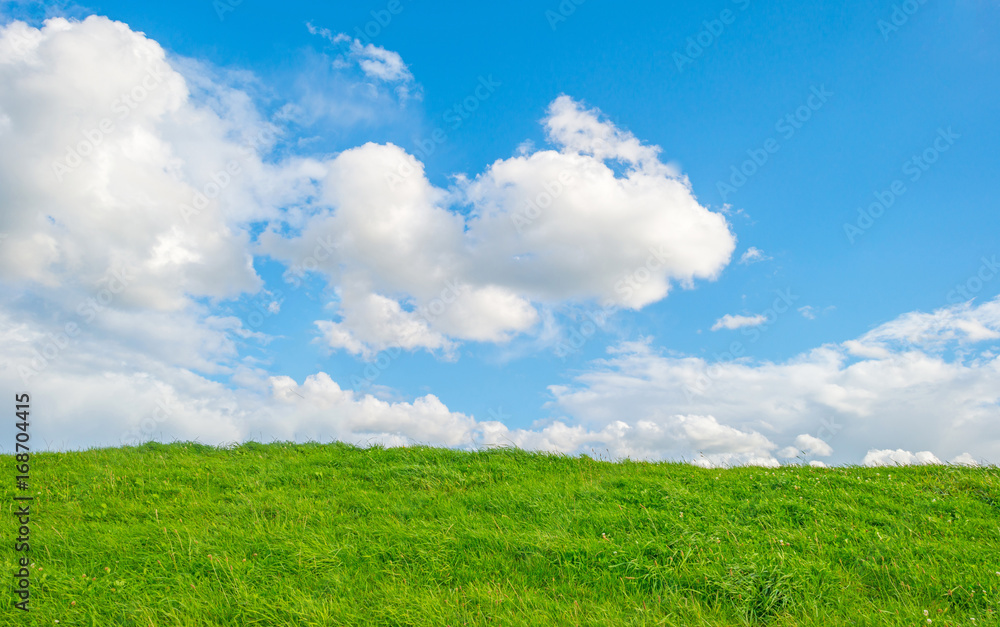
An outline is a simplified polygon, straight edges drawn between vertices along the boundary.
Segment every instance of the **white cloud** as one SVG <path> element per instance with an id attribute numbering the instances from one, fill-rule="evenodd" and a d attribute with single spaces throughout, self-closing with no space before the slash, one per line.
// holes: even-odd
<path id="1" fill-rule="evenodd" d="M 587 109 L 580 103 L 563 94 L 551 103 L 544 124 L 550 141 L 563 148 L 566 153 L 591 156 L 599 161 L 616 160 L 637 169 L 676 176 L 676 172 L 659 161 L 658 156 L 661 151 L 660 147 L 644 145 L 631 133 L 619 129 L 609 122 L 600 120 L 600 110 Z"/>
<path id="2" fill-rule="evenodd" d="M 942 463 L 935 455 L 928 451 L 919 452 L 915 454 L 905 450 L 900 449 L 894 450 L 887 449 L 883 450 L 873 450 L 867 453 L 862 461 L 862 465 L 867 466 L 894 466 L 917 465 L 938 465 Z"/>
<path id="3" fill-rule="evenodd" d="M 980 465 L 974 457 L 968 453 L 963 453 L 955 457 L 949 461 L 950 464 L 955 465 L 970 466 L 975 467 Z"/>
<path id="4" fill-rule="evenodd" d="M 397 301 L 380 295 L 350 290 L 342 294 L 341 304 L 344 315 L 342 322 L 320 321 L 316 323 L 330 347 L 334 349 L 342 349 L 369 359 L 378 351 L 394 345 L 407 350 L 421 347 L 432 350 L 443 349 L 450 351 L 454 346 L 447 338 L 431 329 L 427 321 L 416 314 L 402 310 Z"/>
<path id="5" fill-rule="evenodd" d="M 748 432 L 756 432 L 782 447 L 777 456 L 784 457 L 803 449 L 810 455 L 829 455 L 833 463 L 858 463 L 870 449 L 931 450 L 944 460 L 967 451 L 979 459 L 1000 460 L 1000 439 L 994 426 L 1000 419 L 1000 361 L 991 342 L 974 343 L 969 337 L 983 337 L 981 332 L 964 333 L 967 320 L 979 321 L 970 328 L 995 329 L 1000 322 L 1000 298 L 974 308 L 962 304 L 926 314 L 907 314 L 870 332 L 858 340 L 821 346 L 779 363 L 749 360 L 711 363 L 701 358 L 658 353 L 646 343 L 624 343 L 570 384 L 549 387 L 555 397 L 554 409 L 596 429 L 624 414 L 636 420 L 663 420 L 664 407 L 673 415 L 713 416 L 720 424 Z M 920 343 L 903 343 L 890 339 L 899 336 L 918 339 Z M 803 433 L 822 441 L 829 449 L 814 440 L 799 439 Z M 863 355 L 855 347 L 874 348 Z"/>
<path id="6" fill-rule="evenodd" d="M 727 314 L 715 322 L 711 328 L 712 331 L 717 331 L 723 329 L 733 330 L 741 328 L 758 326 L 766 322 L 766 316 L 758 314 L 749 316 L 743 315 L 735 315 Z"/>
<path id="7" fill-rule="evenodd" d="M 965 345 L 990 340 L 1000 339 L 1000 300 L 995 299 L 974 307 L 971 302 L 937 310 L 931 313 L 919 312 L 911 312 L 880 326 L 858 339 L 860 344 L 868 348 L 879 348 L 896 345 L 913 346 L 923 346 L 933 350 L 950 343 Z"/>
<path id="8" fill-rule="evenodd" d="M 80 23 L 51 18 L 40 30 L 15 22 L 0 30 L 0 109 L 14 121 L 4 136 L 4 149 L 0 154 L 0 229 L 11 239 L 0 251 L 0 280 L 30 282 L 54 288 L 77 286 L 90 291 L 110 272 L 130 267 L 133 287 L 121 295 L 121 305 L 177 312 L 189 306 L 191 297 L 229 298 L 258 290 L 262 283 L 252 267 L 246 223 L 276 214 L 266 189 L 283 174 L 282 168 L 262 165 L 254 146 L 233 138 L 269 125 L 238 107 L 239 100 L 221 86 L 212 93 L 199 86 L 205 102 L 196 101 L 188 81 L 172 67 L 159 45 L 120 23 L 93 16 Z M 299 165 L 289 163 L 285 167 L 303 175 Z"/>
<path id="9" fill-rule="evenodd" d="M 332 284 L 354 285 L 339 301 L 341 320 L 334 324 L 333 345 L 367 356 L 391 344 L 435 350 L 445 345 L 444 339 L 502 342 L 531 329 L 540 320 L 537 307 L 561 302 L 595 300 L 607 306 L 638 309 L 666 297 L 673 281 L 691 287 L 696 279 L 715 279 L 729 260 L 736 242 L 724 217 L 697 204 L 688 182 L 655 159 L 659 148 L 642 146 L 637 140 L 564 96 L 552 104 L 545 122 L 552 142 L 562 150 L 543 150 L 495 162 L 484 173 L 447 191 L 435 187 L 426 179 L 421 162 L 394 145 L 368 144 L 345 151 L 324 165 L 327 169 L 321 200 L 328 208 L 313 213 L 291 239 L 276 226 L 260 238 L 261 251 L 292 266 L 292 274 L 301 273 L 300 266 L 323 273 Z M 428 332 L 399 337 L 401 326 L 386 319 L 385 329 L 360 328 L 364 315 L 350 311 L 371 300 L 365 294 L 397 301 L 401 317 L 437 306 L 434 316 L 420 316 Z M 614 158 L 629 166 L 619 175 L 602 160 Z M 473 206 L 468 219 L 449 208 L 463 202 Z M 452 297 L 449 282 L 464 287 Z"/>
<path id="10" fill-rule="evenodd" d="M 758 262 L 770 260 L 772 258 L 764 254 L 764 252 L 755 247 L 749 247 L 741 256 L 739 260 L 739 264 L 747 265 Z"/>
<path id="11" fill-rule="evenodd" d="M 414 77 L 398 53 L 370 43 L 366 44 L 343 33 L 335 35 L 328 29 L 315 27 L 312 23 L 306 23 L 307 29 L 312 34 L 320 36 L 337 46 L 347 45 L 346 53 L 335 61 L 336 67 L 345 66 L 352 62 L 356 63 L 366 77 L 387 83 L 395 83 L 399 95 L 404 99 L 410 96 Z"/>
<path id="12" fill-rule="evenodd" d="M 151 439 L 192 440 L 215 444 L 248 440 L 340 440 L 364 444 L 369 440 L 395 444 L 432 443 L 441 446 L 470 446 L 475 420 L 449 410 L 432 394 L 407 402 L 389 402 L 343 390 L 323 372 L 308 378 L 300 386 L 287 377 L 266 377 L 262 391 L 245 388 L 231 389 L 190 372 L 115 346 L 103 345 L 103 352 L 86 342 L 62 350 L 39 375 L 29 378 L 33 410 L 49 417 L 38 424 L 33 436 L 55 449 L 118 444 Z M 30 363 L 30 346 L 42 346 L 42 337 L 32 343 L 3 341 L 12 329 L 0 319 L 0 342 L 5 353 L 20 363 Z M 6 394 L 22 388 L 14 377 L 5 377 L 0 387 Z M 251 384 L 255 376 L 244 367 L 242 380 Z"/>
<path id="13" fill-rule="evenodd" d="M 800 307 L 797 311 L 805 318 L 811 320 L 815 319 L 816 317 L 815 309 L 811 306 L 806 306 Z"/>
<path id="14" fill-rule="evenodd" d="M 795 438 L 794 445 L 781 450 L 777 456 L 788 459 L 796 457 L 801 454 L 812 455 L 823 457 L 830 457 L 833 453 L 833 449 L 827 442 L 815 436 L 808 434 L 801 434 Z"/>
<path id="15" fill-rule="evenodd" d="M 358 40 L 354 39 L 351 43 L 351 55 L 357 59 L 360 66 L 366 75 L 388 82 L 407 82 L 412 81 L 413 77 L 399 54 L 371 44 L 362 45 Z"/>
<path id="16" fill-rule="evenodd" d="M 5 285 L 0 307 L 17 322 L 43 318 L 51 323 L 37 327 L 32 342 L 41 342 L 36 333 L 65 331 L 65 325 L 75 324 L 89 350 L 119 354 L 131 363 L 157 362 L 223 376 L 233 371 L 242 345 L 265 344 L 270 339 L 235 318 L 217 313 L 216 303 L 260 290 L 262 283 L 252 264 L 249 224 L 274 218 L 283 206 L 296 205 L 313 194 L 312 182 L 320 167 L 315 161 L 293 158 L 267 165 L 259 156 L 269 150 L 278 135 L 276 128 L 258 115 L 247 94 L 219 81 L 212 69 L 191 59 L 168 58 L 159 45 L 121 23 L 94 16 L 81 21 L 50 19 L 39 29 L 15 21 L 0 29 L 0 109 L 11 121 L 0 152 L 0 228 L 8 237 L 0 248 L 0 279 Z"/>
<path id="17" fill-rule="evenodd" d="M 468 235 L 477 246 L 482 265 L 476 272 L 500 284 L 511 285 L 538 300 L 592 299 L 636 310 L 665 298 L 673 282 L 689 287 L 698 279 L 714 280 L 729 260 L 736 243 L 723 216 L 698 205 L 688 182 L 656 159 L 658 148 L 645 146 L 565 96 L 554 102 L 545 121 L 550 139 L 560 150 L 543 150 L 497 162 L 468 185 L 467 196 L 474 206 Z M 614 158 L 627 167 L 621 176 L 603 161 Z"/>

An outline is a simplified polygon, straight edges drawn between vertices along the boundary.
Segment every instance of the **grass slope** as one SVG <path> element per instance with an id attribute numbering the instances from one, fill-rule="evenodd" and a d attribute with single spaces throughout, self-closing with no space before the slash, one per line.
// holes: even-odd
<path id="1" fill-rule="evenodd" d="M 707 470 L 681 464 L 613 463 L 503 449 L 474 453 L 432 448 L 362 449 L 346 445 L 248 444 L 226 450 L 191 444 L 150 444 L 141 447 L 32 455 L 34 558 L 31 621 L 4 599 L 0 625 L 122 626 L 213 625 L 926 625 L 925 609 L 934 625 L 997 625 L 1000 606 L 1000 477 L 998 470 L 943 467 L 811 469 L 802 467 Z M 4 573 L 14 572 L 12 515 L 2 521 Z M 5 482 L 4 502 L 12 512 L 12 480 Z M 2 457 L 4 469 L 15 465 L 10 455 Z"/>

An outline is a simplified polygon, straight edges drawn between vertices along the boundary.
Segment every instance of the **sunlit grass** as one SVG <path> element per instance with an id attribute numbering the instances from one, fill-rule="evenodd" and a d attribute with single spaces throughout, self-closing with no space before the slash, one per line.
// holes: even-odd
<path id="1" fill-rule="evenodd" d="M 501 449 L 474 453 L 432 448 L 361 449 L 346 445 L 249 444 L 225 450 L 192 444 L 148 445 L 142 447 L 33 455 L 31 473 L 38 500 L 33 505 L 32 622 L 13 609 L 9 592 L 0 616 L 1 624 L 129 626 L 198 625 L 927 625 L 997 625 L 1000 606 L 1000 472 L 995 468 L 924 467 L 818 469 L 801 467 L 707 470 L 680 464 L 613 463 Z M 12 478 L 4 484 L 4 572 L 14 573 Z M 14 468 L 11 456 L 3 456 L 3 468 Z"/>

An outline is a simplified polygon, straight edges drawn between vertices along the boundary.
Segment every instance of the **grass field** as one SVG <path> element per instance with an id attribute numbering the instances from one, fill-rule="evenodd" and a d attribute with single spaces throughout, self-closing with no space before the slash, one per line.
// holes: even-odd
<path id="1" fill-rule="evenodd" d="M 346 445 L 251 444 L 225 449 L 189 444 L 150 444 L 141 447 L 32 455 L 32 596 L 30 617 L 12 608 L 14 596 L 9 592 L 0 616 L 2 625 L 118 626 L 215 625 L 917 625 L 1000 625 L 1000 471 L 996 468 L 923 467 L 814 469 L 810 467 L 706 469 L 680 464 L 614 463 L 501 449 L 473 453 L 431 448 L 362 449 Z M 14 572 L 13 477 L 4 483 L 3 562 L 5 573 Z M 4 469 L 15 465 L 10 455 L 2 457 Z"/>

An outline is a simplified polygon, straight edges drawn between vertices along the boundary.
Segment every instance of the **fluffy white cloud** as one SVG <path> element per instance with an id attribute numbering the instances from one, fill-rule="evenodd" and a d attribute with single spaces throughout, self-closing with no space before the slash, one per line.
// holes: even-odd
<path id="1" fill-rule="evenodd" d="M 637 310 L 666 296 L 673 281 L 690 287 L 696 279 L 715 279 L 728 262 L 736 244 L 724 217 L 699 206 L 686 179 L 658 160 L 659 147 L 642 145 L 635 137 L 602 119 L 599 111 L 587 108 L 563 95 L 551 104 L 544 122 L 549 140 L 559 150 L 543 150 L 496 162 L 467 186 L 466 194 L 474 206 L 468 232 L 485 262 L 477 272 L 500 284 L 513 285 L 538 300 L 591 299 Z M 618 175 L 609 164 L 612 159 L 625 169 Z"/>
<path id="2" fill-rule="evenodd" d="M 248 440 L 341 440 L 363 444 L 370 440 L 396 444 L 429 443 L 446 446 L 470 445 L 476 424 L 471 418 L 450 411 L 432 394 L 408 403 L 393 403 L 343 390 L 323 372 L 308 378 L 300 386 L 287 377 L 267 377 L 261 390 L 248 386 L 234 389 L 122 346 L 103 343 L 98 347 L 85 338 L 57 351 L 48 351 L 48 338 L 27 325 L 14 326 L 7 317 L 0 318 L 0 350 L 13 362 L 0 365 L 0 371 L 15 370 L 28 363 L 39 369 L 23 388 L 15 372 L 5 372 L 0 388 L 5 395 L 30 389 L 33 409 L 41 418 L 34 423 L 34 437 L 54 448 L 73 448 L 97 445 L 113 446 L 145 440 L 195 440 L 215 444 Z M 31 351 L 36 348 L 47 353 L 43 360 Z"/>
<path id="3" fill-rule="evenodd" d="M 512 333 L 528 330 L 537 320 L 537 314 L 527 299 L 507 288 L 487 282 L 471 283 L 468 278 L 463 217 L 443 207 L 447 193 L 432 186 L 423 176 L 407 176 L 397 186 L 386 185 L 387 178 L 406 168 L 422 170 L 421 164 L 396 146 L 369 144 L 345 151 L 326 164 L 322 201 L 332 209 L 319 211 L 308 219 L 298 236 L 289 238 L 272 229 L 260 237 L 261 250 L 289 264 L 292 279 L 310 270 L 323 273 L 332 284 L 340 286 L 339 303 L 340 322 L 323 321 L 319 324 L 331 341 L 330 346 L 366 356 L 390 346 L 434 350 L 452 347 L 453 340 L 503 341 Z"/>
<path id="4" fill-rule="evenodd" d="M 94 16 L 78 22 L 55 17 L 37 29 L 17 21 L 0 28 L 0 113 L 8 122 L 0 132 L 0 231 L 6 235 L 0 250 L 0 281 L 5 282 L 0 308 L 26 344 L 39 350 L 68 339 L 98 354 L 118 355 L 119 363 L 156 363 L 223 376 L 235 370 L 241 346 L 268 340 L 214 305 L 261 289 L 250 249 L 250 224 L 274 218 L 282 207 L 312 196 L 314 177 L 323 172 L 317 162 L 294 158 L 266 165 L 261 157 L 277 138 L 276 128 L 258 115 L 247 94 L 218 81 L 210 68 L 190 59 L 168 58 L 159 45 L 121 23 Z M 36 358 L 46 376 L 57 371 Z M 101 360 L 100 369 L 116 360 Z"/>
<path id="5" fill-rule="evenodd" d="M 949 463 L 954 465 L 969 466 L 975 467 L 980 465 L 974 457 L 968 453 L 962 453 L 949 461 Z"/>
<path id="6" fill-rule="evenodd" d="M 625 458 L 650 460 L 681 459 L 706 467 L 737 465 L 777 466 L 778 462 L 770 453 L 776 446 L 765 437 L 753 431 L 746 431 L 720 424 L 713 416 L 683 415 L 670 415 L 628 423 L 617 419 L 599 429 L 589 429 L 581 424 L 569 425 L 562 421 L 556 421 L 540 430 L 508 430 L 497 427 L 493 435 L 495 440 L 508 441 L 522 448 L 557 451 L 572 454 L 591 450 L 605 452 L 615 459 Z"/>
<path id="7" fill-rule="evenodd" d="M 217 85 L 209 94 L 202 84 L 195 87 L 172 67 L 159 45 L 120 23 L 92 16 L 80 23 L 54 18 L 38 30 L 16 21 L 0 30 L 0 110 L 9 121 L 0 155 L 0 230 L 8 235 L 8 244 L 0 248 L 0 279 L 57 288 L 78 285 L 95 292 L 103 278 L 127 268 L 132 287 L 121 295 L 120 304 L 163 311 L 183 311 L 193 297 L 230 298 L 259 289 L 262 283 L 253 268 L 246 223 L 274 215 L 272 184 L 286 173 L 263 165 L 258 156 L 260 131 L 274 134 L 267 123 L 246 110 L 232 91 Z M 284 167 L 304 179 L 309 166 L 288 162 Z"/>
<path id="8" fill-rule="evenodd" d="M 570 301 L 596 300 L 607 306 L 637 309 L 666 297 L 673 281 L 690 287 L 697 278 L 713 280 L 729 260 L 736 242 L 724 217 L 697 204 L 688 181 L 657 160 L 658 148 L 646 146 L 564 95 L 551 104 L 545 123 L 551 142 L 561 150 L 544 150 L 498 161 L 473 180 L 460 179 L 457 188 L 446 191 L 429 184 L 420 162 L 394 145 L 369 144 L 343 152 L 328 163 L 321 199 L 329 208 L 315 212 L 293 238 L 277 227 L 261 236 L 261 251 L 287 263 L 294 278 L 308 270 L 323 273 L 332 284 L 352 285 L 340 296 L 340 321 L 323 323 L 333 346 L 366 356 L 390 345 L 438 349 L 451 340 L 502 341 L 532 328 L 540 320 L 535 306 Z M 368 305 L 378 301 L 386 312 L 390 300 L 397 302 L 381 329 L 373 329 Z M 449 207 L 463 202 L 473 207 L 467 219 Z M 605 161 L 616 160 L 626 167 L 619 175 Z"/>
<path id="9" fill-rule="evenodd" d="M 749 360 L 710 363 L 701 358 L 660 354 L 645 343 L 625 343 L 571 384 L 551 387 L 559 411 L 597 429 L 625 414 L 638 420 L 663 420 L 663 414 L 712 416 L 721 424 L 746 432 L 757 432 L 782 446 L 778 457 L 795 457 L 799 452 L 831 458 L 834 463 L 858 463 L 871 448 L 931 449 L 944 459 L 969 451 L 979 459 L 1000 460 L 1000 439 L 994 426 L 1000 418 L 1000 365 L 990 331 L 1000 328 L 1000 298 L 975 307 L 967 304 L 944 308 L 929 314 L 910 313 L 877 328 L 857 340 L 819 347 L 781 363 Z"/>
<path id="10" fill-rule="evenodd" d="M 727 314 L 715 322 L 711 328 L 712 331 L 717 331 L 723 329 L 733 330 L 741 328 L 759 326 L 767 321 L 767 317 L 759 314 L 755 315 L 735 315 Z"/>
<path id="11" fill-rule="evenodd" d="M 867 453 L 862 461 L 862 465 L 867 466 L 890 466 L 913 465 L 938 465 L 942 462 L 929 451 L 925 451 L 914 453 L 900 449 L 894 450 L 886 449 L 884 450 L 872 450 Z"/>
<path id="12" fill-rule="evenodd" d="M 321 321 L 316 322 L 330 348 L 343 349 L 351 353 L 369 358 L 374 355 L 373 346 L 377 351 L 392 346 L 408 350 L 421 347 L 433 350 L 441 349 L 450 350 L 454 346 L 447 338 L 431 329 L 427 320 L 416 314 L 402 310 L 398 301 L 376 294 L 366 293 L 359 294 L 352 292 L 342 293 L 341 303 L 344 314 L 343 322 Z"/>
<path id="13" fill-rule="evenodd" d="M 827 457 L 833 454 L 833 449 L 827 442 L 815 436 L 808 434 L 800 434 L 796 438 L 793 446 L 787 447 L 778 453 L 778 456 L 784 458 L 793 458 L 803 453 L 810 456 L 814 455 L 822 457 Z"/>

